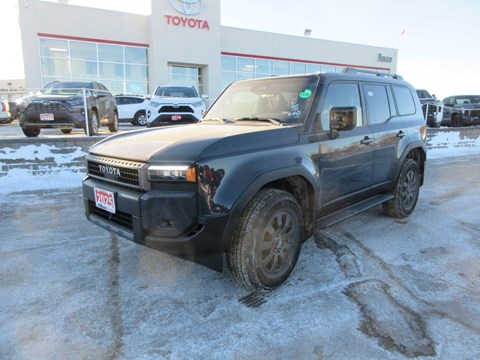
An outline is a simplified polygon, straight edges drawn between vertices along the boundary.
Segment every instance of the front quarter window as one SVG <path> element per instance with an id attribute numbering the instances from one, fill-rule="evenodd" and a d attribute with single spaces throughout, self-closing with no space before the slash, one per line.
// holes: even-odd
<path id="1" fill-rule="evenodd" d="M 222 119 L 235 121 L 246 120 L 254 120 L 271 119 L 285 124 L 292 123 L 304 123 L 310 110 L 315 94 L 318 81 L 318 76 L 305 76 L 301 77 L 293 77 L 261 79 L 237 82 L 230 85 L 209 110 L 204 119 Z"/>

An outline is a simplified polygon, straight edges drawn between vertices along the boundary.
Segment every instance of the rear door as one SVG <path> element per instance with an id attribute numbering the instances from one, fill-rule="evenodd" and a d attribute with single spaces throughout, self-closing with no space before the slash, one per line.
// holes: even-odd
<path id="1" fill-rule="evenodd" d="M 374 159 L 375 163 L 373 171 L 372 182 L 372 188 L 376 191 L 384 190 L 391 187 L 395 171 L 402 147 L 402 142 L 407 142 L 407 127 L 402 117 L 398 115 L 392 93 L 392 89 L 389 84 L 381 83 L 369 83 L 363 83 L 363 92 L 365 100 L 368 122 L 373 132 L 375 153 Z M 402 95 L 411 97 L 410 91 L 407 86 L 399 90 Z M 415 112 L 415 106 L 411 111 Z"/>

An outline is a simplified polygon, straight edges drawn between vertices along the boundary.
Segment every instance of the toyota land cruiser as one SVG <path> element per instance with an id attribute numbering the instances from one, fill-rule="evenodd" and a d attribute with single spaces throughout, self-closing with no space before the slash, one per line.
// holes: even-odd
<path id="1" fill-rule="evenodd" d="M 325 228 L 362 211 L 381 204 L 386 215 L 402 219 L 413 213 L 424 177 L 426 157 L 426 125 L 415 89 L 399 76 L 348 69 L 341 73 L 333 73 L 285 76 L 241 81 L 232 84 L 221 94 L 198 124 L 141 130 L 110 137 L 91 147 L 87 159 L 88 174 L 82 183 L 86 215 L 90 221 L 120 236 L 149 247 L 222 271 L 225 258 L 234 278 L 241 284 L 253 290 L 269 290 L 281 285 L 293 270 L 299 256 L 302 243 L 312 235 L 315 227 Z"/>

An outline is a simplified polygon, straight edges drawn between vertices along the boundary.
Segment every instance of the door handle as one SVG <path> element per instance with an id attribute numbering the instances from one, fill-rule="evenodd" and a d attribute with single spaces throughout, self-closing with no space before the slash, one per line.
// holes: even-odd
<path id="1" fill-rule="evenodd" d="M 396 136 L 399 138 L 402 138 L 406 136 L 406 133 L 404 131 L 400 130 L 397 134 Z"/>
<path id="2" fill-rule="evenodd" d="M 368 145 L 374 141 L 374 139 L 367 136 L 365 136 L 364 139 L 363 139 L 359 142 L 364 145 Z"/>

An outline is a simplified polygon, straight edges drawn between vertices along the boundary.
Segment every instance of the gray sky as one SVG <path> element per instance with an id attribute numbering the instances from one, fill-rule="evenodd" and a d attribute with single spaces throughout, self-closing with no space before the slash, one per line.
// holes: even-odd
<path id="1" fill-rule="evenodd" d="M 478 24 L 480 17 L 480 0 L 458 0 L 452 1 L 438 0 L 320 0 L 221 0 L 221 25 L 302 36 L 305 28 L 312 29 L 311 37 L 316 38 L 378 46 L 397 48 L 399 52 L 397 71 L 416 88 L 425 88 L 441 98 L 454 94 L 480 93 L 480 67 L 476 65 L 480 55 L 478 40 L 480 36 L 480 28 Z M 23 64 L 19 60 L 21 51 L 17 20 L 15 15 L 16 0 L 2 0 L 2 6 L 4 30 L 2 44 L 8 46 L 10 56 L 2 56 L 0 62 L 0 79 L 23 78 Z M 70 3 L 147 14 L 149 10 L 149 0 L 70 0 Z"/>

